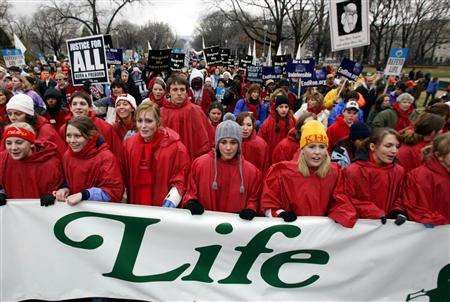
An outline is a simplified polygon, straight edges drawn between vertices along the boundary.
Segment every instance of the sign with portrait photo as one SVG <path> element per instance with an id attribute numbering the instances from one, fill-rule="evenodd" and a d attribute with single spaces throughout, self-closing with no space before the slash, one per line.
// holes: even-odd
<path id="1" fill-rule="evenodd" d="M 336 51 L 369 45 L 370 43 L 369 8 L 369 1 L 365 0 L 330 0 L 330 26 L 332 51 Z"/>

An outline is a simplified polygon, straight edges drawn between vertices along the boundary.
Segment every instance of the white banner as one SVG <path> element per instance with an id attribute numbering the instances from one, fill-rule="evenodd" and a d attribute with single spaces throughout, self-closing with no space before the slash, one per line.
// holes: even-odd
<path id="1" fill-rule="evenodd" d="M 0 267 L 0 301 L 11 301 L 30 299 L 42 299 L 55 300 L 88 297 L 129 298 L 156 301 L 232 301 L 240 300 L 263 301 L 406 301 L 414 299 L 421 301 L 447 301 L 450 269 L 449 260 L 450 225 L 427 229 L 423 225 L 409 222 L 397 227 L 390 219 L 385 226 L 377 220 L 360 220 L 353 229 L 347 229 L 324 217 L 301 217 L 294 223 L 285 223 L 281 219 L 256 218 L 252 221 L 243 221 L 237 215 L 207 212 L 201 216 L 192 216 L 185 210 L 90 202 L 84 202 L 74 208 L 62 203 L 46 208 L 40 207 L 38 201 L 8 201 L 7 205 L 0 208 Z"/>
<path id="2" fill-rule="evenodd" d="M 330 23 L 331 43 L 332 51 L 336 51 L 369 45 L 370 41 L 369 12 L 369 0 L 329 0 L 330 8 Z"/>

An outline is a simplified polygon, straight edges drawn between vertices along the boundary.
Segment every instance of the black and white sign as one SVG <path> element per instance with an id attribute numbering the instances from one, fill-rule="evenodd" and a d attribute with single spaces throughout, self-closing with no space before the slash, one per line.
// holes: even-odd
<path id="1" fill-rule="evenodd" d="M 160 72 L 167 71 L 170 69 L 171 59 L 171 55 L 172 49 L 165 49 L 163 50 L 149 50 L 148 57 L 148 69 L 155 72 Z"/>
<path id="2" fill-rule="evenodd" d="M 173 53 L 171 54 L 171 58 L 170 67 L 171 71 L 180 71 L 184 66 L 185 68 L 185 54 L 183 53 Z"/>
<path id="3" fill-rule="evenodd" d="M 245 55 L 243 59 L 242 57 L 239 62 L 239 67 L 243 69 L 247 69 L 247 67 L 251 65 L 253 60 L 253 56 L 249 55 Z"/>
<path id="4" fill-rule="evenodd" d="M 223 64 L 221 65 L 226 67 L 230 65 L 234 65 L 234 62 L 230 62 L 230 49 L 226 48 L 221 48 L 220 50 L 220 54 L 222 63 Z"/>
<path id="5" fill-rule="evenodd" d="M 108 74 L 104 40 L 103 35 L 98 35 L 96 36 L 92 36 L 68 40 L 66 41 L 69 54 L 69 58 L 71 66 L 71 70 L 72 82 L 74 86 L 81 86 L 86 80 L 90 80 L 93 83 L 104 84 L 108 83 Z"/>
<path id="6" fill-rule="evenodd" d="M 287 55 L 280 55 L 274 56 L 272 60 L 274 67 L 280 67 L 282 71 L 283 75 L 287 73 L 287 68 L 288 62 L 292 60 L 292 56 L 289 54 Z"/>
<path id="7" fill-rule="evenodd" d="M 368 45 L 370 44 L 369 15 L 369 0 L 330 0 L 330 20 L 331 42 L 332 50 L 335 51 Z"/>
<path id="8" fill-rule="evenodd" d="M 213 66 L 221 65 L 221 54 L 220 47 L 216 46 L 214 47 L 210 47 L 203 49 L 204 53 L 205 53 L 206 59 L 208 65 Z"/>

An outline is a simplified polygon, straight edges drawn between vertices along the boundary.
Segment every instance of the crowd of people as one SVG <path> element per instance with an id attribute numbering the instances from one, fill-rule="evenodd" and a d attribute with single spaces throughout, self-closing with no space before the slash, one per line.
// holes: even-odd
<path id="1" fill-rule="evenodd" d="M 193 61 L 188 69 L 168 75 L 149 72 L 142 65 L 128 63 L 111 68 L 110 84 L 100 85 L 88 81 L 82 86 L 72 86 L 70 76 L 70 66 L 66 60 L 49 66 L 38 63 L 26 68 L 0 68 L 0 131 L 2 140 L 0 158 L 0 206 L 15 198 L 40 199 L 42 206 L 52 205 L 56 201 L 75 205 L 84 200 L 125 203 L 187 209 L 194 215 L 201 215 L 205 210 L 237 213 L 242 219 L 251 220 L 256 216 L 279 217 L 290 223 L 300 216 L 327 216 L 343 226 L 351 228 L 359 218 L 378 219 L 383 225 L 390 218 L 399 226 L 409 219 L 429 227 L 450 223 L 450 116 L 449 89 L 441 98 L 436 95 L 438 79 L 418 72 L 400 77 L 384 77 L 365 73 L 356 83 L 337 78 L 334 70 L 329 65 L 326 85 L 305 88 L 298 94 L 289 79 L 267 80 L 261 83 L 251 83 L 246 77 L 245 71 L 235 67 L 209 66 Z M 421 94 L 426 94 L 425 103 L 421 104 Z"/>

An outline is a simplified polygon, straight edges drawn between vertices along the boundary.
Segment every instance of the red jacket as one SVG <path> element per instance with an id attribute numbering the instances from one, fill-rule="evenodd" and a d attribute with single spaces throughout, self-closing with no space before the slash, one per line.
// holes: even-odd
<path id="1" fill-rule="evenodd" d="M 247 139 L 243 139 L 242 144 L 242 153 L 244 158 L 254 165 L 264 174 L 269 167 L 269 159 L 268 148 L 267 144 L 261 137 L 257 136 L 255 130 Z"/>
<path id="2" fill-rule="evenodd" d="M 406 111 L 401 110 L 398 102 L 393 105 L 393 109 L 397 114 L 398 119 L 395 128 L 395 130 L 400 131 L 411 126 L 412 126 L 412 122 L 410 119 L 410 115 L 413 111 L 414 110 L 413 106 L 409 106 L 411 107 Z"/>
<path id="3" fill-rule="evenodd" d="M 162 121 L 164 127 L 168 127 L 176 131 L 180 136 L 181 141 L 186 147 L 192 159 L 194 159 L 210 151 L 214 144 L 214 129 L 199 105 L 192 104 L 187 97 L 182 105 L 177 106 L 168 100 L 164 100 L 161 112 Z"/>
<path id="4" fill-rule="evenodd" d="M 47 142 L 45 141 L 51 142 L 56 145 L 59 154 L 61 158 L 64 154 L 66 150 L 66 146 L 65 139 L 63 140 L 58 134 L 57 130 L 49 123 L 47 119 L 41 116 L 37 116 L 37 122 L 35 127 L 36 133 L 36 140 L 43 142 Z"/>
<path id="5" fill-rule="evenodd" d="M 203 205 L 206 210 L 234 213 L 238 212 L 245 208 L 252 209 L 258 211 L 260 206 L 258 206 L 261 190 L 261 173 L 253 164 L 242 158 L 242 166 L 244 186 L 244 193 L 240 193 L 240 188 L 241 178 L 239 170 L 239 159 L 236 158 L 227 162 L 217 158 L 217 178 L 218 190 L 212 189 L 212 184 L 214 180 L 214 172 L 215 156 L 213 150 L 195 160 L 192 165 L 189 180 L 187 192 L 183 199 L 183 204 L 187 203 L 191 199 L 196 199 Z"/>
<path id="6" fill-rule="evenodd" d="M 431 143 L 423 141 L 414 145 L 410 145 L 402 144 L 397 155 L 398 162 L 405 170 L 405 174 L 412 170 L 420 166 L 423 162 L 423 158 L 422 149 Z"/>
<path id="7" fill-rule="evenodd" d="M 128 131 L 132 130 L 136 130 L 136 122 L 135 122 L 133 117 L 132 121 L 128 124 L 127 124 L 122 121 L 117 117 L 115 122 L 112 126 L 115 132 L 121 141 L 123 141 Z"/>
<path id="8" fill-rule="evenodd" d="M 23 160 L 13 160 L 7 152 L 3 150 L 0 154 L 0 178 L 1 186 L 4 190 L 8 198 L 39 198 L 45 194 L 51 194 L 59 188 L 64 181 L 64 177 L 63 173 L 62 164 L 56 148 L 56 145 L 50 142 L 36 142 L 35 147 L 32 154 Z"/>
<path id="9" fill-rule="evenodd" d="M 404 168 L 397 164 L 393 164 L 385 166 L 379 166 L 371 160 L 367 161 L 358 160 L 342 171 L 342 175 L 343 179 L 339 182 L 339 187 L 336 191 L 341 193 L 343 198 L 349 200 L 354 206 L 358 214 L 358 218 L 377 219 L 388 215 L 392 210 L 401 211 L 403 207 L 400 200 L 400 191 L 403 184 L 404 176 Z"/>
<path id="10" fill-rule="evenodd" d="M 287 137 L 281 140 L 276 146 L 273 151 L 272 158 L 272 164 L 274 164 L 283 161 L 289 161 L 293 159 L 294 155 L 299 149 L 300 145 L 300 140 L 296 139 L 295 135 L 297 131 L 294 127 L 289 132 Z"/>
<path id="11" fill-rule="evenodd" d="M 97 129 L 101 135 L 111 151 L 117 158 L 121 158 L 123 150 L 122 142 L 114 130 L 112 126 L 105 121 L 101 119 L 91 115 L 89 116 L 94 124 Z M 65 139 L 66 129 L 67 123 L 60 128 L 59 133 L 61 137 Z M 71 115 L 67 121 L 73 116 Z"/>
<path id="12" fill-rule="evenodd" d="M 258 135 L 263 138 L 266 142 L 268 146 L 269 158 L 271 160 L 273 152 L 276 146 L 283 138 L 287 137 L 289 130 L 295 126 L 295 120 L 291 114 L 289 114 L 288 119 L 288 124 L 284 118 L 280 118 L 278 125 L 280 129 L 277 133 L 275 130 L 276 126 L 276 117 L 277 113 L 272 112 L 266 120 L 264 121 L 259 130 Z"/>
<path id="13" fill-rule="evenodd" d="M 337 142 L 348 137 L 350 132 L 350 127 L 346 124 L 344 119 L 342 115 L 340 115 L 332 125 L 328 127 L 327 131 L 327 135 L 329 140 L 329 145 L 328 149 L 329 151 L 333 150 L 333 149 Z"/>
<path id="14" fill-rule="evenodd" d="M 166 195 L 172 187 L 176 187 L 179 193 L 183 195 L 186 190 L 190 165 L 190 159 L 186 148 L 182 143 L 177 133 L 169 128 L 160 128 L 151 142 L 144 142 L 139 132 L 127 139 L 124 143 L 124 156 L 121 161 L 122 171 L 127 192 L 128 202 L 134 204 L 140 204 L 158 206 L 162 205 Z"/>
<path id="15" fill-rule="evenodd" d="M 121 200 L 124 192 L 124 186 L 121 173 L 117 159 L 97 134 L 92 137 L 81 151 L 76 153 L 72 151 L 69 147 L 64 156 L 63 161 L 64 172 L 66 181 L 71 194 L 78 193 L 85 189 L 96 187 L 101 189 L 107 193 L 113 202 L 117 202 Z"/>
<path id="16" fill-rule="evenodd" d="M 404 188 L 402 196 L 407 213 L 410 220 L 422 223 L 427 223 L 437 225 L 450 224 L 450 173 L 436 158 L 432 158 L 419 167 L 413 170 L 407 174 Z"/>
<path id="17" fill-rule="evenodd" d="M 66 122 L 68 117 L 71 113 L 65 108 L 61 108 L 56 114 L 52 115 L 51 115 L 47 112 L 42 115 L 45 119 L 46 118 L 53 127 L 57 132 Z"/>
<path id="18" fill-rule="evenodd" d="M 356 221 L 356 212 L 352 205 L 347 201 L 343 199 L 333 200 L 333 193 L 337 184 L 339 175 L 339 171 L 337 166 L 332 164 L 329 172 L 325 178 L 319 178 L 312 170 L 309 177 L 304 177 L 298 170 L 297 160 L 290 161 L 283 161 L 272 166 L 269 170 L 265 180 L 261 201 L 261 207 L 263 211 L 271 210 L 275 217 L 279 210 L 290 211 L 294 212 L 298 216 L 327 216 L 343 225 L 347 227 L 353 227 Z"/>
<path id="19" fill-rule="evenodd" d="M 215 101 L 215 97 L 214 93 L 211 89 L 203 87 L 202 97 L 201 100 L 197 101 L 194 98 L 194 94 L 192 90 L 193 89 L 189 89 L 189 95 L 191 98 L 191 102 L 195 104 L 200 106 L 205 114 L 208 115 L 208 110 L 211 104 Z"/>

